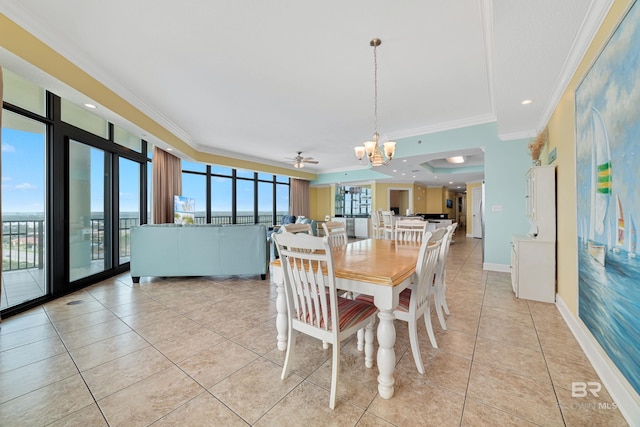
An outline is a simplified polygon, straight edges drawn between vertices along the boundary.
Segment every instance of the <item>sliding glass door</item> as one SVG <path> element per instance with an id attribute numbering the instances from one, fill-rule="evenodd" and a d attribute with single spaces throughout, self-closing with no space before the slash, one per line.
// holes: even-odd
<path id="1" fill-rule="evenodd" d="M 105 207 L 109 205 L 104 195 L 110 195 L 109 188 L 111 171 L 104 151 L 70 139 L 69 146 L 69 207 L 69 278 L 70 282 L 104 271 L 111 267 L 111 243 L 109 227 L 105 228 L 110 222 Z"/>

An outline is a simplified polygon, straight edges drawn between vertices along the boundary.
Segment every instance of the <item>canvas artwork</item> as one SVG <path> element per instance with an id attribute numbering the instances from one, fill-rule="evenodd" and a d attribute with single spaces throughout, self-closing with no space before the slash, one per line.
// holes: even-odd
<path id="1" fill-rule="evenodd" d="M 640 255 L 638 251 L 637 223 L 640 219 L 640 80 L 639 76 L 640 58 L 640 7 L 636 1 L 630 9 L 575 92 L 576 116 L 576 161 L 579 291 L 578 308 L 579 316 L 619 370 L 635 390 L 640 394 L 640 371 L 637 366 L 640 353 Z"/>
<path id="2" fill-rule="evenodd" d="M 175 195 L 174 198 L 174 223 L 179 224 L 195 224 L 195 200 L 191 198 Z"/>

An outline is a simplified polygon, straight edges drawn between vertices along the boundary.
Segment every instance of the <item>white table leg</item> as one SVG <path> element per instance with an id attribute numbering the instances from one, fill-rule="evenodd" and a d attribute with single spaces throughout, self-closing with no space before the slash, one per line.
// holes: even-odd
<path id="1" fill-rule="evenodd" d="M 396 360 L 394 348 L 396 337 L 394 322 L 395 317 L 392 310 L 380 310 L 378 316 L 380 320 L 377 331 L 379 347 L 377 354 L 377 362 L 379 371 L 378 382 L 378 388 L 380 396 L 385 399 L 390 399 L 394 393 L 394 371 Z"/>
<path id="2" fill-rule="evenodd" d="M 277 310 L 276 322 L 277 334 L 277 348 L 281 351 L 285 351 L 287 347 L 288 331 L 287 306 L 283 280 L 278 280 L 274 278 L 277 288 L 276 308 Z M 280 275 L 280 279 L 284 278 Z"/>

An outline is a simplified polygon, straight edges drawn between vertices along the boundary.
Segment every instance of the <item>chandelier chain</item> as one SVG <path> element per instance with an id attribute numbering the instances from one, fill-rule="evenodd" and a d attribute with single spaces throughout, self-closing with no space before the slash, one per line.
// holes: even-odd
<path id="1" fill-rule="evenodd" d="M 378 110 L 377 112 L 378 106 L 378 100 L 377 77 L 377 47 L 378 46 L 374 45 L 374 121 L 375 133 L 378 133 L 377 129 L 378 125 Z"/>

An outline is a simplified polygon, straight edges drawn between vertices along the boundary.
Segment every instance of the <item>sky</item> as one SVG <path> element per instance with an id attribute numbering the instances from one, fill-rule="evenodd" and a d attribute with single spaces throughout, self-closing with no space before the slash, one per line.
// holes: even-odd
<path id="1" fill-rule="evenodd" d="M 45 163 L 45 134 L 12 129 L 2 128 L 2 211 L 5 215 L 12 213 L 44 213 L 46 186 L 44 177 Z M 139 184 L 139 165 L 135 162 L 125 159 L 120 160 L 120 211 L 125 212 L 134 212 L 138 210 Z M 102 185 L 104 154 L 102 150 L 91 148 L 88 167 L 91 181 L 91 212 L 99 212 L 103 210 L 103 190 Z M 183 196 L 195 199 L 196 212 L 204 212 L 206 207 L 206 183 L 204 175 L 183 174 Z M 212 177 L 213 197 L 212 212 L 231 212 L 231 179 L 219 177 Z M 237 197 L 238 212 L 253 212 L 253 182 L 238 180 Z M 272 204 L 272 186 L 267 183 L 259 183 L 259 212 L 270 212 Z M 277 201 L 278 211 L 288 211 L 288 186 L 278 186 Z M 185 168 L 204 170 L 204 165 L 185 163 Z M 229 171 L 231 169 L 214 167 L 213 172 Z"/>

